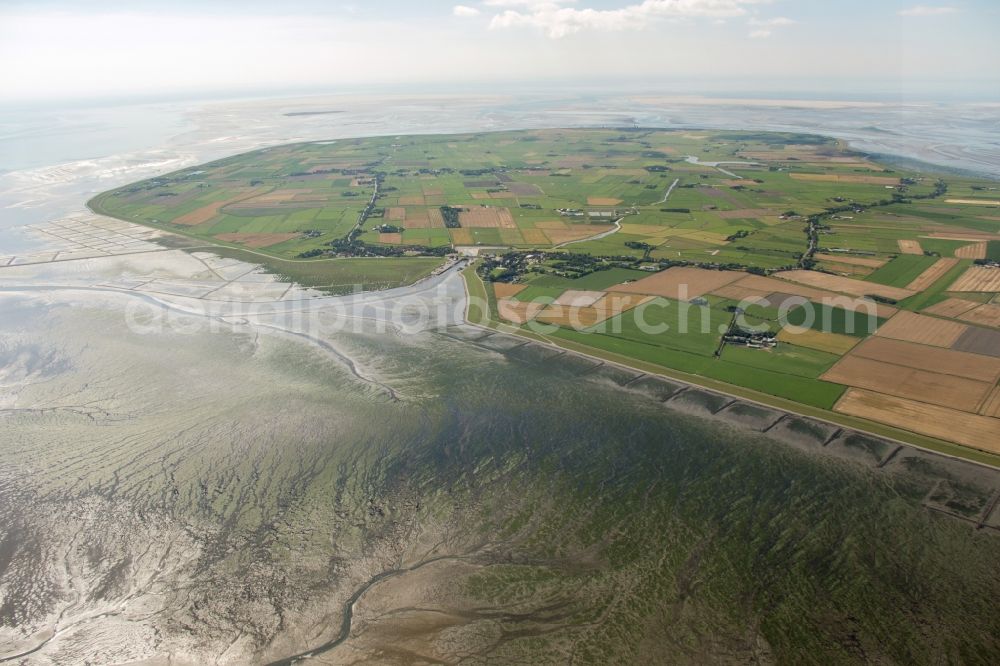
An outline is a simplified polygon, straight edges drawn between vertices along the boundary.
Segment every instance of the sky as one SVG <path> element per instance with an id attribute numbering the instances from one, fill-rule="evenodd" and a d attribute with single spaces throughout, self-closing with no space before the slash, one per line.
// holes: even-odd
<path id="1" fill-rule="evenodd" d="M 1000 101 L 1000 3 L 995 0 L 629 0 L 467 0 L 455 1 L 210 0 L 0 0 L 0 104 L 58 99 L 252 93 L 286 90 L 328 92 L 364 90 L 498 90 L 516 86 L 598 86 L 696 93 L 808 95 L 839 99 L 858 94 L 935 99 L 968 98 Z"/>

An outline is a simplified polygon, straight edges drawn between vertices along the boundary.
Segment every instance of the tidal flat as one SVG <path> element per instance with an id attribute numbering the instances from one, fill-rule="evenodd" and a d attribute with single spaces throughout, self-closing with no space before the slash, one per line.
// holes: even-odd
<path id="1" fill-rule="evenodd" d="M 360 303 L 343 310 L 362 323 L 327 338 L 330 349 L 283 333 L 278 306 L 243 320 L 226 316 L 233 299 L 217 303 L 209 320 L 229 322 L 220 330 L 199 329 L 190 294 L 141 294 L 119 289 L 71 290 L 68 282 L 91 280 L 97 265 L 118 276 L 128 258 L 110 258 L 81 271 L 54 265 L 13 268 L 47 290 L 41 295 L 5 284 L 0 348 L 4 362 L 0 455 L 3 657 L 18 662 L 266 663 L 313 651 L 315 663 L 488 661 L 554 663 L 688 662 L 991 662 L 1000 649 L 995 600 L 1000 592 L 1000 538 L 987 519 L 997 487 L 995 475 L 951 470 L 949 460 L 911 450 L 884 466 L 828 455 L 787 418 L 780 423 L 783 440 L 686 413 L 698 400 L 691 393 L 680 410 L 669 405 L 674 393 L 626 371 L 572 356 L 538 353 L 462 325 L 451 311 L 418 330 L 378 325 L 407 300 L 399 293 L 353 297 Z M 197 266 L 169 251 L 147 275 L 169 285 Z M 128 324 L 153 321 L 149 312 L 123 316 L 131 301 L 174 312 L 181 320 L 159 332 Z M 414 298 L 438 300 L 460 293 L 461 278 L 454 272 Z M 330 311 L 334 298 L 317 297 L 295 307 Z M 855 441 L 842 449 L 873 450 Z"/>

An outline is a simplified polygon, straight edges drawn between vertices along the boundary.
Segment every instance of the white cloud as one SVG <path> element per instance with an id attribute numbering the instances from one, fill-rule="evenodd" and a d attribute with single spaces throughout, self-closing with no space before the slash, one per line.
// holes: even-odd
<path id="1" fill-rule="evenodd" d="M 775 28 L 781 28 L 793 25 L 797 22 L 787 17 L 776 17 L 765 19 L 760 19 L 755 17 L 748 20 L 748 25 L 756 28 L 749 33 L 749 38 L 754 39 L 765 39 L 771 37 Z"/>
<path id="2" fill-rule="evenodd" d="M 901 16 L 921 17 L 930 16 L 935 16 L 956 13 L 959 9 L 949 6 L 931 6 L 919 5 L 917 6 L 901 10 L 897 13 Z"/>
<path id="3" fill-rule="evenodd" d="M 463 5 L 456 5 L 453 9 L 453 15 L 459 17 L 473 17 L 479 15 L 480 11 L 475 8 Z"/>
<path id="4" fill-rule="evenodd" d="M 638 4 L 629 5 L 616 9 L 601 10 L 590 8 L 564 7 L 566 0 L 486 0 L 486 5 L 502 7 L 516 6 L 520 9 L 508 9 L 492 17 L 490 27 L 496 29 L 519 27 L 533 27 L 543 30 L 550 38 L 558 38 L 584 30 L 616 31 L 642 28 L 657 18 L 713 18 L 717 19 L 744 16 L 747 12 L 746 6 L 761 3 L 768 0 L 644 0 Z"/>
<path id="5" fill-rule="evenodd" d="M 768 19 L 763 19 L 751 18 L 747 23 L 752 26 L 773 27 L 782 27 L 792 25 L 796 23 L 794 20 L 786 17 L 776 17 Z"/>

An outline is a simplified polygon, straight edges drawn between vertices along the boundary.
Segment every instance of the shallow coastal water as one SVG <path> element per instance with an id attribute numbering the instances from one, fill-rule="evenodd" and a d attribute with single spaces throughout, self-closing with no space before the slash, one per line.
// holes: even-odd
<path id="1" fill-rule="evenodd" d="M 0 267 L 0 659 L 33 663 L 269 662 L 323 647 L 316 663 L 488 660 L 544 662 L 837 662 L 865 661 L 990 663 L 999 652 L 1000 539 L 995 534 L 995 477 L 910 451 L 890 453 L 857 441 L 818 447 L 806 427 L 787 420 L 768 437 L 723 420 L 702 418 L 706 397 L 663 403 L 674 390 L 625 370 L 460 325 L 463 286 L 454 271 L 407 290 L 338 298 L 288 286 L 241 263 L 150 245 L 144 253 Z M 272 142 L 393 131 L 448 131 L 595 121 L 588 113 L 490 98 L 458 102 L 356 100 L 349 114 L 288 117 L 282 113 L 331 101 L 244 103 L 185 110 L 195 129 L 154 148 L 4 174 L 0 254 L 42 257 L 58 246 L 44 223 L 79 211 L 87 194 L 160 171 Z"/>

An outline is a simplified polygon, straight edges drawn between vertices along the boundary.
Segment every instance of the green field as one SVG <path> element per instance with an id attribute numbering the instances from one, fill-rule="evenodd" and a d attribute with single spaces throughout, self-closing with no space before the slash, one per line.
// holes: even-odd
<path id="1" fill-rule="evenodd" d="M 993 261 L 1000 262 L 1000 241 L 991 241 L 987 243 L 987 248 L 986 259 Z"/>
<path id="2" fill-rule="evenodd" d="M 896 257 L 869 275 L 866 279 L 881 284 L 904 288 L 937 261 L 937 257 L 929 256 L 904 254 Z"/>
<path id="3" fill-rule="evenodd" d="M 680 372 L 817 409 L 831 410 L 848 387 L 823 380 L 824 373 L 852 348 L 850 338 L 867 338 L 899 309 L 921 311 L 953 296 L 988 303 L 996 294 L 956 294 L 948 291 L 973 261 L 965 258 L 922 293 L 901 292 L 941 257 L 967 257 L 965 249 L 984 234 L 1000 234 L 1000 220 L 967 202 L 993 182 L 962 176 L 943 176 L 880 164 L 833 139 L 795 134 L 626 128 L 540 130 L 434 136 L 379 137 L 277 146 L 170 173 L 100 194 L 89 203 L 94 211 L 178 234 L 192 246 L 259 263 L 289 279 L 336 293 L 401 286 L 427 276 L 450 252 L 478 247 L 481 259 L 470 294 L 482 298 L 468 313 L 478 322 L 500 323 L 494 280 L 521 286 L 506 311 L 525 310 L 524 302 L 552 302 L 568 290 L 609 293 L 605 300 L 660 271 L 679 268 L 729 272 L 734 286 L 751 277 L 769 279 L 753 289 L 710 287 L 690 303 L 680 303 L 675 292 L 641 292 L 655 301 L 628 312 L 611 311 L 588 331 L 551 326 L 544 336 L 647 366 Z M 800 343 L 767 337 L 781 331 L 780 306 L 790 296 L 813 302 L 815 317 L 810 321 L 802 307 L 792 307 L 787 322 L 820 332 Z M 804 288 L 782 271 L 812 268 L 828 275 L 813 275 L 820 288 Z M 849 305 L 858 295 L 880 293 L 881 316 L 869 319 L 869 308 Z M 750 326 L 765 342 L 738 341 Z M 739 313 L 736 340 L 722 338 Z M 1000 256 L 1000 240 L 987 245 L 988 258 Z M 767 304 L 746 302 L 746 298 L 777 297 Z"/>

